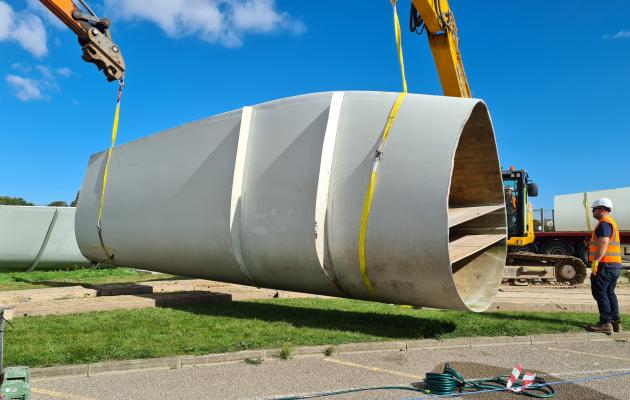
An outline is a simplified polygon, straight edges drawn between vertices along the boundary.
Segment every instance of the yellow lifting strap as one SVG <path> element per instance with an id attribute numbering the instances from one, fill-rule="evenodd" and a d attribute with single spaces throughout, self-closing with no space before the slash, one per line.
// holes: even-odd
<path id="1" fill-rule="evenodd" d="M 395 32 L 396 38 L 397 50 L 401 72 L 402 81 L 403 93 L 407 94 L 407 87 L 403 55 L 402 44 L 401 30 L 399 20 L 397 13 L 396 4 L 397 0 L 390 0 L 393 7 L 394 21 Z"/>
<path id="2" fill-rule="evenodd" d="M 115 146 L 118 128 L 120 111 L 121 98 L 124 85 L 124 76 L 119 81 L 117 100 L 111 136 L 111 143 L 108 152 L 102 182 L 97 221 L 97 230 L 101 246 L 104 252 L 107 256 L 109 260 L 114 260 L 114 254 L 110 255 L 104 243 L 102 235 L 102 228 L 103 208 L 109 172 L 109 167 L 113 150 Z"/>
<path id="3" fill-rule="evenodd" d="M 381 142 L 376 152 L 371 176 L 365 197 L 361 220 L 359 236 L 359 247 L 358 251 L 361 276 L 364 284 L 370 294 L 374 293 L 373 285 L 367 273 L 366 250 L 367 228 L 372 201 L 377 179 L 377 173 L 384 147 L 403 101 L 407 93 L 407 88 L 402 47 L 401 30 L 396 8 L 396 0 L 390 0 L 393 8 L 395 33 L 397 49 L 401 71 L 403 91 L 397 97 L 392 107 L 382 134 Z"/>

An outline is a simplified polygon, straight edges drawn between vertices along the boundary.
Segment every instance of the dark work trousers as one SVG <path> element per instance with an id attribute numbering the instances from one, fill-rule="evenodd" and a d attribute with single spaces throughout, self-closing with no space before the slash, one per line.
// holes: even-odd
<path id="1" fill-rule="evenodd" d="M 617 281 L 620 276 L 621 268 L 600 267 L 595 276 L 591 275 L 591 288 L 593 297 L 597 302 L 600 318 L 600 323 L 609 323 L 620 319 L 618 303 L 617 297 L 614 291 Z"/>

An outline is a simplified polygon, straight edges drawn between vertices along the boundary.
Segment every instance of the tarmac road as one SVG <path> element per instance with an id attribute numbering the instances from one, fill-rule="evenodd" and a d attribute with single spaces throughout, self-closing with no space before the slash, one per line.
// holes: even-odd
<path id="1" fill-rule="evenodd" d="M 484 346 L 413 350 L 398 350 L 345 353 L 333 357 L 313 356 L 288 360 L 265 360 L 260 364 L 228 363 L 178 369 L 119 373 L 87 377 L 70 378 L 34 379 L 32 400 L 68 399 L 73 400 L 143 399 L 259 399 L 298 393 L 308 393 L 354 387 L 382 385 L 406 385 L 423 380 L 425 373 L 432 370 L 440 371 L 447 361 L 468 379 L 507 374 L 519 362 L 526 370 L 543 374 L 547 381 L 565 381 L 612 374 L 627 374 L 618 377 L 575 384 L 571 383 L 556 385 L 557 399 L 630 399 L 630 343 L 626 337 L 617 341 L 543 342 L 535 344 L 494 344 L 491 338 Z M 325 398 L 342 400 L 357 399 L 414 399 L 426 397 L 421 393 L 391 390 L 387 391 L 357 393 Z M 520 399 L 516 395 L 504 392 L 472 395 L 463 397 L 473 399 Z"/>

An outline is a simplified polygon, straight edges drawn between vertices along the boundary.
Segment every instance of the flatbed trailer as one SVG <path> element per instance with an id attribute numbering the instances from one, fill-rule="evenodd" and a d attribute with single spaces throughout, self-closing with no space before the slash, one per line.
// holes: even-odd
<path id="1" fill-rule="evenodd" d="M 541 254 L 567 255 L 577 257 L 581 259 L 588 265 L 588 247 L 591 236 L 591 232 L 583 231 L 568 231 L 564 232 L 535 232 L 535 240 L 528 250 Z M 630 231 L 620 231 L 620 236 L 622 251 L 622 258 L 626 268 L 630 268 Z"/>
<path id="2" fill-rule="evenodd" d="M 589 274 L 588 252 L 592 231 L 598 221 L 592 217 L 590 205 L 594 199 L 604 197 L 612 199 L 613 204 L 619 204 L 619 208 L 614 210 L 613 217 L 619 226 L 622 252 L 622 263 L 624 268 L 630 269 L 630 209 L 623 206 L 630 203 L 630 187 L 554 196 L 554 208 L 548 216 L 543 208 L 534 210 L 532 204 L 521 204 L 517 211 L 523 212 L 524 207 L 528 207 L 526 224 L 522 213 L 510 226 L 516 229 L 509 231 L 508 251 L 502 278 L 502 282 L 517 285 L 542 284 L 579 285 L 583 283 Z M 526 199 L 531 187 L 536 188 L 529 180 L 525 171 L 503 171 L 504 186 L 513 188 Z"/>

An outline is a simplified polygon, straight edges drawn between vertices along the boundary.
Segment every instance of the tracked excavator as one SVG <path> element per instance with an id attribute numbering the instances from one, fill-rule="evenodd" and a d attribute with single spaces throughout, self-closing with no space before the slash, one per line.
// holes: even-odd
<path id="1" fill-rule="evenodd" d="M 516 285 L 543 284 L 577 285 L 583 283 L 587 275 L 586 266 L 581 258 L 563 254 L 540 254 L 534 243 L 535 239 L 534 230 L 534 213 L 529 198 L 538 196 L 538 186 L 530 180 L 526 170 L 517 170 L 512 167 L 508 170 L 501 171 L 506 195 L 506 207 L 508 222 L 508 251 L 503 276 L 503 282 Z"/>
<path id="2" fill-rule="evenodd" d="M 516 284 L 547 283 L 569 285 L 582 284 L 587 275 L 586 264 L 579 258 L 566 255 L 542 254 L 533 251 L 534 234 L 533 209 L 528 198 L 537 196 L 538 189 L 535 183 L 531 182 L 526 171 L 512 169 L 502 171 L 504 187 L 511 187 L 513 197 L 505 200 L 508 217 L 508 253 L 502 281 Z M 409 30 L 419 34 L 426 33 L 437 70 L 444 96 L 471 98 L 471 91 L 466 75 L 459 47 L 458 31 L 454 15 L 447 0 L 410 0 Z M 83 0 L 76 3 L 71 0 L 39 0 L 45 6 L 76 34 L 83 52 L 82 58 L 87 62 L 95 64 L 104 74 L 108 81 L 120 80 L 125 74 L 125 65 L 120 48 L 113 41 L 109 30 L 111 23 L 108 18 L 99 18 Z M 495 211 L 496 207 L 479 207 L 479 213 L 489 213 Z M 449 212 L 456 214 L 457 210 L 453 208 Z M 397 0 L 389 0 L 395 5 Z"/>

